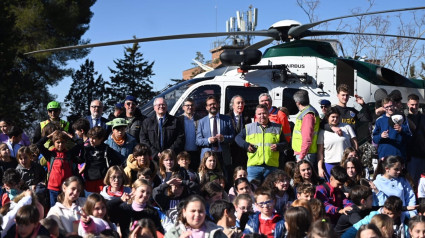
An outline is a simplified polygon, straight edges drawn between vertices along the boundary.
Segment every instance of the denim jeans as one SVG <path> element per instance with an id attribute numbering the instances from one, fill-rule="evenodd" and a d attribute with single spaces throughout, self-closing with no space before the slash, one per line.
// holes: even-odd
<path id="1" fill-rule="evenodd" d="M 264 165 L 260 165 L 262 166 L 249 166 L 247 167 L 248 179 L 250 182 L 255 179 L 261 182 L 263 182 L 265 177 L 278 168 L 276 167 L 275 167 Z"/>
<path id="2" fill-rule="evenodd" d="M 49 188 L 50 200 L 50 204 L 52 208 L 55 204 L 56 204 L 58 195 L 60 194 L 60 191 L 50 190 Z"/>

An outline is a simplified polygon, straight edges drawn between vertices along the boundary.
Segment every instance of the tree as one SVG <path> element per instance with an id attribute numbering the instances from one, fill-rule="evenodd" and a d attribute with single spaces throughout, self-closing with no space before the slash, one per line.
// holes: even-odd
<path id="1" fill-rule="evenodd" d="M 21 127 L 26 128 L 46 117 L 46 104 L 55 98 L 49 92 L 47 87 L 55 85 L 65 76 L 69 75 L 72 71 L 65 66 L 67 60 L 83 58 L 89 50 L 64 51 L 55 53 L 47 53 L 30 56 L 23 55 L 27 52 L 42 48 L 51 48 L 69 45 L 75 45 L 87 41 L 80 41 L 81 37 L 86 31 L 93 13 L 89 10 L 96 0 L 81 0 L 77 1 L 69 0 L 48 1 L 38 0 L 1 0 L 0 5 L 0 76 L 1 80 L 0 95 L 0 117 L 9 118 Z"/>
<path id="2" fill-rule="evenodd" d="M 97 99 L 103 101 L 106 94 L 105 85 L 102 75 L 99 75 L 96 79 L 95 76 L 99 74 L 94 68 L 94 62 L 88 59 L 86 59 L 85 63 L 80 66 L 80 69 L 75 72 L 72 76 L 73 82 L 65 99 L 66 99 L 65 105 L 69 108 L 73 115 L 80 116 L 88 115 L 90 112 L 89 108 L 91 101 Z"/>
<path id="3" fill-rule="evenodd" d="M 138 43 L 134 43 L 132 47 L 125 47 L 124 58 L 115 60 L 114 61 L 116 69 L 108 68 L 113 75 L 110 77 L 111 83 L 107 90 L 108 94 L 107 104 L 111 107 L 118 102 L 124 100 L 127 94 L 137 97 L 141 101 L 151 99 L 155 94 L 152 90 L 153 83 L 150 79 L 154 74 L 152 70 L 154 62 L 150 63 L 148 61 L 144 61 L 143 54 L 138 52 L 140 48 Z"/>

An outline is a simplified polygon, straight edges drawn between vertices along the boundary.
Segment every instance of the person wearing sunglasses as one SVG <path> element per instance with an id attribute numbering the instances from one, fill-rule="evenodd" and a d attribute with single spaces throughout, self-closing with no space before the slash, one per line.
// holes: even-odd
<path id="1" fill-rule="evenodd" d="M 128 124 L 126 128 L 126 132 L 136 139 L 136 140 L 139 144 L 139 135 L 144 121 L 146 117 L 142 114 L 140 110 L 137 106 L 138 106 L 137 98 L 133 96 L 129 95 L 125 98 L 124 106 L 125 110 L 119 117 L 127 120 Z"/>
<path id="2" fill-rule="evenodd" d="M 324 100 L 320 100 L 320 104 L 321 112 L 323 112 L 319 115 L 322 120 L 323 120 L 326 114 L 329 109 L 330 107 L 331 109 L 331 102 L 329 100 L 323 99 Z"/>
<path id="3" fill-rule="evenodd" d="M 44 127 L 48 124 L 53 121 L 58 121 L 63 131 L 73 134 L 72 129 L 69 122 L 68 122 L 64 120 L 60 119 L 61 110 L 61 106 L 59 102 L 55 101 L 52 101 L 48 103 L 47 107 L 48 119 L 39 123 L 36 128 L 34 132 L 33 143 L 37 143 L 41 138 L 41 132 Z"/>

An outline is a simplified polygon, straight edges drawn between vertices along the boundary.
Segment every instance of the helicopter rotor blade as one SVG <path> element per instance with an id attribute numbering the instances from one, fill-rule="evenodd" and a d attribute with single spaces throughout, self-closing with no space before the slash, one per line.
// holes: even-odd
<path id="1" fill-rule="evenodd" d="M 244 50 L 247 49 L 259 49 L 270 44 L 271 43 L 276 39 L 273 38 L 267 38 L 267 39 L 257 42 L 244 48 Z"/>
<path id="2" fill-rule="evenodd" d="M 380 14 L 384 13 L 388 13 L 404 11 L 418 10 L 425 9 L 425 7 L 416 7 L 414 8 L 409 8 L 397 9 L 380 11 L 355 14 L 338 17 L 328 19 L 320 21 L 302 25 L 290 28 L 288 32 L 288 35 L 292 36 L 293 38 L 297 38 L 301 36 L 304 32 L 311 28 L 323 23 L 335 20 L 348 18 L 362 16 Z"/>
<path id="3" fill-rule="evenodd" d="M 30 55 L 38 53 L 56 52 L 57 51 L 68 50 L 89 48 L 106 46 L 144 42 L 158 41 L 167 40 L 179 39 L 200 38 L 210 37 L 225 36 L 245 35 L 262 36 L 266 36 L 273 37 L 273 39 L 279 39 L 279 34 L 277 30 L 273 29 L 268 29 L 270 30 L 254 31 L 225 32 L 203 33 L 185 34 L 173 35 L 153 37 L 139 38 L 117 41 L 106 42 L 89 44 L 72 46 L 61 47 L 34 51 L 23 54 L 26 55 Z"/>
<path id="4" fill-rule="evenodd" d="M 301 37 L 315 36 L 334 35 L 361 35 L 374 36 L 393 37 L 410 39 L 421 40 L 425 40 L 425 38 L 411 36 L 407 36 L 388 34 L 368 33 L 345 32 L 343 31 L 326 31 L 316 30 L 318 31 L 313 30 L 309 30 L 300 36 L 303 36 Z"/>

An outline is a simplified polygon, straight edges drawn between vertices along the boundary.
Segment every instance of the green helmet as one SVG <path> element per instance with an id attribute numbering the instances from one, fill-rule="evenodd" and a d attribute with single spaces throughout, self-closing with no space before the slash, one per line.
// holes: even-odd
<path id="1" fill-rule="evenodd" d="M 55 101 L 50 101 L 52 102 L 49 102 L 47 106 L 47 110 L 54 109 L 61 109 L 60 103 L 59 103 Z"/>

